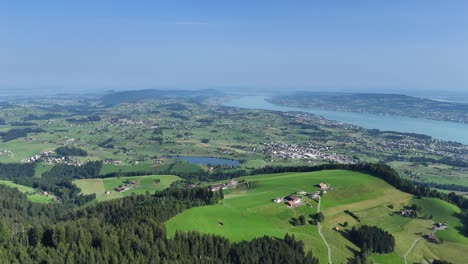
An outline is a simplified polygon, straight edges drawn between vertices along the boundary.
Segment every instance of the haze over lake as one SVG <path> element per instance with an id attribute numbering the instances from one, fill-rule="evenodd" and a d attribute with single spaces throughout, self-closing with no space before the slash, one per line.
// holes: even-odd
<path id="1" fill-rule="evenodd" d="M 458 142 L 468 145 L 468 124 L 443 121 L 438 121 L 420 118 L 414 118 L 399 116 L 383 115 L 349 112 L 342 112 L 336 111 L 308 109 L 280 106 L 269 103 L 264 99 L 268 98 L 264 96 L 245 96 L 231 101 L 223 105 L 227 106 L 251 109 L 259 109 L 288 112 L 289 111 L 300 111 L 315 114 L 323 117 L 327 119 L 360 126 L 369 129 L 377 129 L 387 131 L 393 131 L 411 133 L 425 134 L 437 139 Z"/>

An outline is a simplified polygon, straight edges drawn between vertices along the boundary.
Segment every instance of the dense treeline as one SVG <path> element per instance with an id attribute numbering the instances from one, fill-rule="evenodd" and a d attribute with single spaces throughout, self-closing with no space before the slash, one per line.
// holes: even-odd
<path id="1" fill-rule="evenodd" d="M 60 147 L 56 149 L 55 150 L 56 154 L 60 156 L 81 156 L 83 157 L 88 155 L 88 153 L 84 150 L 76 147 L 72 147 L 66 146 L 64 147 Z"/>
<path id="2" fill-rule="evenodd" d="M 43 173 L 43 176 L 48 177 L 54 177 L 73 178 L 78 179 L 89 178 L 93 178 L 98 177 L 100 171 L 102 167 L 102 161 L 92 161 L 80 166 L 60 164 L 55 165 L 50 171 Z"/>
<path id="3" fill-rule="evenodd" d="M 440 159 L 437 159 L 425 157 L 411 157 L 407 160 L 411 162 L 426 163 L 439 163 L 448 165 L 452 166 L 463 167 L 468 167 L 468 162 L 463 160 L 455 159 L 454 159 L 450 157 L 444 157 Z"/>
<path id="4" fill-rule="evenodd" d="M 151 195 L 140 195 L 127 197 L 117 200 L 98 203 L 96 206 L 83 208 L 77 211 L 69 216 L 70 219 L 88 218 L 96 217 L 107 223 L 115 225 L 121 225 L 129 221 L 138 222 L 150 218 L 158 222 L 164 222 L 186 209 L 198 206 L 208 205 L 217 203 L 221 198 L 220 193 L 216 192 L 212 192 L 206 188 L 195 188 L 187 189 L 170 188 Z"/>
<path id="5" fill-rule="evenodd" d="M 64 115 L 56 114 L 52 113 L 48 113 L 41 116 L 36 115 L 32 114 L 30 114 L 26 115 L 23 119 L 24 121 L 41 120 L 47 120 L 55 118 L 64 117 Z"/>
<path id="6" fill-rule="evenodd" d="M 10 225 L 10 229 L 14 231 L 19 228 L 23 228 L 33 223 L 43 223 L 58 220 L 63 213 L 67 211 L 69 207 L 62 204 L 40 204 L 28 202 L 26 195 L 15 188 L 11 188 L 0 184 L 0 221 Z"/>
<path id="7" fill-rule="evenodd" d="M 0 132 L 0 136 L 4 142 L 5 142 L 20 138 L 25 137 L 29 134 L 27 133 L 41 133 L 45 132 L 43 129 L 39 128 L 16 128 L 5 132 Z"/>
<path id="8" fill-rule="evenodd" d="M 233 169 L 228 166 L 215 166 L 212 171 L 206 171 L 198 166 L 190 164 L 182 161 L 178 161 L 173 163 L 166 166 L 156 167 L 158 168 L 148 171 L 119 172 L 114 172 L 103 175 L 100 177 L 109 178 L 107 177 L 128 176 L 153 175 L 153 174 L 160 175 L 175 175 L 180 177 L 190 182 L 199 181 L 216 181 L 230 179 L 239 177 L 247 175 L 247 171 L 242 169 Z"/>
<path id="9" fill-rule="evenodd" d="M 360 247 L 362 252 L 366 252 L 369 251 L 373 253 L 377 253 L 384 254 L 393 252 L 395 247 L 395 238 L 391 234 L 384 230 L 375 226 L 371 226 L 363 225 L 358 228 L 354 227 L 350 230 L 349 235 L 350 241 Z"/>
<path id="10" fill-rule="evenodd" d="M 417 185 L 434 188 L 445 190 L 450 190 L 464 192 L 468 192 L 468 186 L 459 185 L 453 184 L 446 184 L 431 182 L 425 182 L 413 181 L 414 184 Z"/>
<path id="11" fill-rule="evenodd" d="M 12 180 L 19 177 L 30 177 L 34 176 L 36 165 L 35 163 L 26 163 L 22 164 L 16 163 L 0 163 L 0 179 Z"/>
<path id="12" fill-rule="evenodd" d="M 82 166 L 75 166 L 59 164 L 55 166 L 48 172 L 43 173 L 42 177 L 33 177 L 35 174 L 36 163 L 30 163 L 18 164 L 14 163 L 4 164 L 0 163 L 0 179 L 9 180 L 13 181 L 15 183 L 27 186 L 44 191 L 50 192 L 59 198 L 59 201 L 65 204 L 80 206 L 94 199 L 95 195 L 80 195 L 80 189 L 72 183 L 72 180 L 76 178 L 88 178 L 97 177 L 103 162 L 97 161 L 99 162 L 90 162 Z"/>
<path id="13" fill-rule="evenodd" d="M 195 232 L 183 233 L 176 233 L 173 238 L 168 239 L 163 223 L 180 212 L 191 207 L 216 203 L 220 198 L 220 193 L 208 191 L 206 188 L 178 189 L 171 188 L 152 195 L 138 195 L 92 205 L 60 217 L 59 222 L 56 217 L 38 213 L 28 215 L 17 207 L 7 208 L 1 202 L 0 241 L 0 259 L 6 263 L 84 263 L 88 264 L 99 263 L 307 263 L 314 264 L 318 262 L 311 252 L 305 253 L 303 243 L 296 241 L 293 237 L 287 236 L 283 239 L 264 237 L 248 242 L 232 244 L 226 239 L 219 236 L 200 234 Z M 43 205 L 31 204 L 24 195 L 13 189 L 4 186 L 10 191 L 0 191 L 0 199 L 7 198 L 13 191 L 15 200 L 29 204 L 30 208 L 44 209 Z M 23 216 L 15 218 L 16 225 L 11 224 L 11 215 L 17 212 Z"/>

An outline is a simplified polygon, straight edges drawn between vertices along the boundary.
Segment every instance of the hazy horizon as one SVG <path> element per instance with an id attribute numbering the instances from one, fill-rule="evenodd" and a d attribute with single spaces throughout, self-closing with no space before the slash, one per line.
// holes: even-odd
<path id="1" fill-rule="evenodd" d="M 58 93 L 62 92 L 152 89 L 195 89 L 235 87 L 285 91 L 299 90 L 398 93 L 413 94 L 433 91 L 463 93 L 468 90 L 468 40 L 467 23 L 468 3 L 463 1 L 440 2 L 436 1 L 396 1 L 381 3 L 366 1 L 336 4 L 280 1 L 237 1 L 233 3 L 223 3 L 219 1 L 131 1 L 82 1 L 78 2 L 46 1 L 31 2 L 16 1 L 0 4 L 0 93 L 20 93 L 25 91 Z"/>

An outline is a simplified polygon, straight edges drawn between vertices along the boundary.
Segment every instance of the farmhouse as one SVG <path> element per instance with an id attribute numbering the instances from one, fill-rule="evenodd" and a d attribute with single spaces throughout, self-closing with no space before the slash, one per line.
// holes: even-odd
<path id="1" fill-rule="evenodd" d="M 319 186 L 321 190 L 327 190 L 331 187 L 329 186 L 328 185 L 324 183 L 320 183 Z"/>
<path id="2" fill-rule="evenodd" d="M 218 191 L 221 189 L 227 189 L 226 185 L 225 183 L 222 183 L 218 184 L 214 184 L 209 186 L 209 187 L 213 192 Z"/>
<path id="3" fill-rule="evenodd" d="M 434 233 L 432 233 L 426 236 L 426 237 L 428 241 L 438 243 L 439 241 L 437 237 Z"/>
<path id="4" fill-rule="evenodd" d="M 214 192 L 215 191 L 219 191 L 221 189 L 235 188 L 237 186 L 238 182 L 237 180 L 233 179 L 229 180 L 231 181 L 225 183 L 215 184 L 209 186 L 209 189 Z"/>
<path id="5" fill-rule="evenodd" d="M 449 226 L 445 223 L 435 223 L 433 226 L 434 229 L 439 230 L 446 230 L 448 227 Z"/>
<path id="6" fill-rule="evenodd" d="M 129 189 L 127 185 L 121 185 L 115 188 L 115 190 L 119 192 L 121 192 L 125 191 Z"/>
<path id="7" fill-rule="evenodd" d="M 236 181 L 238 180 L 232 179 L 226 184 L 226 186 L 227 188 L 236 187 L 238 182 Z"/>
<path id="8" fill-rule="evenodd" d="M 300 206 L 302 201 L 297 195 L 289 195 L 291 196 L 287 196 L 286 199 L 289 206 L 294 207 Z"/>
<path id="9" fill-rule="evenodd" d="M 281 203 L 282 201 L 282 199 L 278 197 L 274 199 L 274 202 L 277 203 Z"/>
<path id="10" fill-rule="evenodd" d="M 408 209 L 401 209 L 400 211 L 400 215 L 402 216 L 409 217 L 413 217 L 415 213 L 414 210 Z"/>

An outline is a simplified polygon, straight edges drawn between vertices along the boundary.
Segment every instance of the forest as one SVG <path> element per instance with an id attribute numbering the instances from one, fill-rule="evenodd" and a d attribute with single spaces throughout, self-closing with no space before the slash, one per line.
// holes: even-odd
<path id="1" fill-rule="evenodd" d="M 170 188 L 159 193 L 128 197 L 118 200 L 100 203 L 75 211 L 64 208 L 65 212 L 44 210 L 57 206 L 33 204 L 27 201 L 25 196 L 16 190 L 0 186 L 4 191 L 0 191 L 0 200 L 3 200 L 1 213 L 2 219 L 0 223 L 0 259 L 9 263 L 215 263 L 296 263 L 307 263 L 314 264 L 319 262 L 310 252 L 305 253 L 303 243 L 288 235 L 283 239 L 264 237 L 233 244 L 223 237 L 192 232 L 176 234 L 174 238 L 168 239 L 163 223 L 180 212 L 191 207 L 217 203 L 221 197 L 219 193 L 210 191 L 205 188 L 181 189 Z"/>

